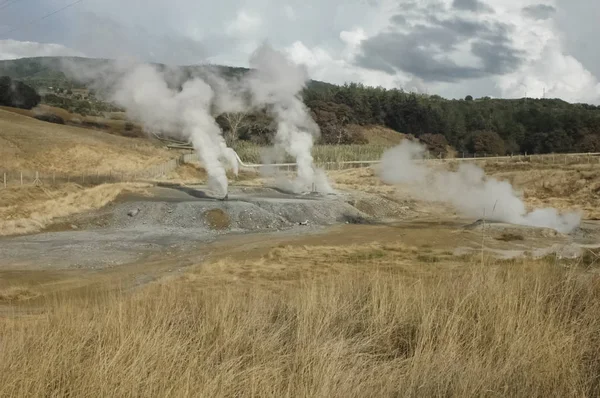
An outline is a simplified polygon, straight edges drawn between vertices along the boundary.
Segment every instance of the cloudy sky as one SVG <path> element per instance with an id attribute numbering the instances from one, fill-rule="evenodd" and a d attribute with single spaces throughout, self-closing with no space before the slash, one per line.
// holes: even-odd
<path id="1" fill-rule="evenodd" d="M 335 83 L 354 81 L 458 98 L 468 95 L 502 97 L 557 97 L 573 102 L 600 103 L 600 55 L 595 40 L 600 32 L 600 1 L 592 0 L 221 0 L 85 0 L 45 19 L 41 18 L 74 2 L 76 0 L 0 0 L 0 58 L 17 58 L 26 56 L 75 54 L 96 57 L 135 57 L 142 60 L 178 64 L 214 63 L 247 66 L 249 56 L 260 43 L 267 40 L 275 47 L 288 53 L 293 60 L 306 65 L 312 78 Z"/>

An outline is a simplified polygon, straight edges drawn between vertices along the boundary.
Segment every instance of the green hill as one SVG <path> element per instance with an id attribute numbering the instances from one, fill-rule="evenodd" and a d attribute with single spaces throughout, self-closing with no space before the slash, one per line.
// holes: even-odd
<path id="1" fill-rule="evenodd" d="M 571 104 L 559 99 L 493 99 L 489 98 L 450 100 L 441 97 L 408 93 L 401 90 L 369 87 L 354 83 L 341 86 L 312 80 L 303 93 L 304 99 L 321 129 L 324 143 L 363 143 L 368 141 L 355 125 L 365 126 L 380 125 L 421 139 L 432 149 L 453 146 L 460 153 L 498 155 L 506 153 L 600 152 L 600 107 L 587 104 Z M 91 114 L 118 109 L 94 98 L 93 93 L 86 99 L 70 94 L 72 90 L 84 88 L 87 84 L 69 79 L 61 70 L 61 64 L 65 59 L 83 68 L 100 66 L 110 60 L 78 58 L 43 57 L 4 61 L 0 61 L 0 76 L 5 75 L 22 81 L 43 93 L 50 87 L 60 91 L 43 95 L 43 102 L 78 112 Z M 273 131 L 272 123 L 265 114 L 248 115 L 250 121 L 238 134 L 240 138 L 261 143 L 266 141 Z M 171 83 L 180 84 L 187 78 L 215 68 L 226 78 L 238 77 L 248 72 L 247 68 L 212 65 L 180 66 L 180 81 Z M 219 119 L 225 130 L 229 126 Z"/>

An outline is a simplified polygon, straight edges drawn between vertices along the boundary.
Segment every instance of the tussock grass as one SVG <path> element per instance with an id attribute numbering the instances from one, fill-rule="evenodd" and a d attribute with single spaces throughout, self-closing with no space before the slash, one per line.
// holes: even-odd
<path id="1" fill-rule="evenodd" d="M 76 299 L 60 298 L 49 300 L 47 313 L 39 318 L 0 323 L 0 396 L 245 396 L 278 397 L 315 396 L 340 397 L 391 396 L 598 396 L 600 371 L 600 286 L 597 276 L 539 261 L 522 260 L 507 262 L 419 265 L 412 260 L 416 250 L 400 246 L 365 245 L 350 247 L 280 247 L 259 260 L 222 261 L 199 268 L 195 273 L 153 285 L 131 295 L 115 294 Z M 384 254 L 366 260 L 373 251 Z"/>
<path id="2" fill-rule="evenodd" d="M 22 287 L 14 286 L 4 289 L 0 289 L 0 303 L 13 303 L 17 301 L 21 301 L 30 299 L 38 296 L 39 294 L 28 288 Z"/>

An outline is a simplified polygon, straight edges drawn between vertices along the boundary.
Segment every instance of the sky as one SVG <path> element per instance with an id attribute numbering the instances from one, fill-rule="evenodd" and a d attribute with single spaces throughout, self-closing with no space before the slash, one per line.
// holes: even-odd
<path id="1" fill-rule="evenodd" d="M 439 95 L 448 98 L 463 98 L 467 96 L 560 98 L 570 102 L 600 103 L 600 55 L 595 40 L 600 32 L 600 2 L 596 0 L 272 0 L 86 0 L 42 20 L 41 18 L 74 2 L 74 0 L 0 0 L 0 60 L 32 56 L 71 55 L 108 58 L 132 57 L 144 61 L 181 65 L 212 63 L 246 67 L 253 51 L 264 41 L 285 52 L 294 62 L 306 65 L 311 78 L 338 84 L 353 82 Z"/>

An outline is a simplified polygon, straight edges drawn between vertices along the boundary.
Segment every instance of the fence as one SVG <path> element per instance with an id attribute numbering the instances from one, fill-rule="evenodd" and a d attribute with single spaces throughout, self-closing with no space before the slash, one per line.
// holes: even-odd
<path id="1" fill-rule="evenodd" d="M 163 163 L 149 167 L 143 170 L 129 172 L 115 171 L 111 170 L 105 171 L 88 171 L 77 173 L 59 173 L 48 171 L 26 171 L 0 170 L 0 188 L 29 185 L 46 186 L 53 186 L 68 183 L 74 183 L 84 186 L 93 186 L 105 183 L 130 182 L 138 182 L 156 179 L 164 177 L 170 172 L 175 170 L 184 160 L 180 157 Z"/>
<path id="2" fill-rule="evenodd" d="M 184 163 L 198 162 L 197 153 L 184 154 L 177 158 L 158 165 L 152 166 L 143 170 L 131 172 L 111 171 L 102 171 L 74 173 L 61 173 L 38 171 L 28 171 L 0 170 L 0 188 L 29 185 L 50 186 L 72 182 L 85 186 L 92 186 L 105 183 L 150 181 L 166 177 L 171 172 Z M 443 163 L 458 163 L 466 161 L 477 163 L 529 163 L 562 165 L 577 164 L 600 164 L 600 153 L 576 153 L 572 154 L 517 155 L 498 157 L 484 157 L 432 158 L 426 159 L 422 162 Z M 372 166 L 378 164 L 380 160 L 353 160 L 355 161 L 316 162 L 317 166 L 326 170 L 337 170 Z M 296 170 L 296 163 L 282 163 L 265 165 L 256 163 L 245 163 L 237 156 L 238 162 L 242 169 L 255 170 L 267 168 L 291 171 Z"/>

